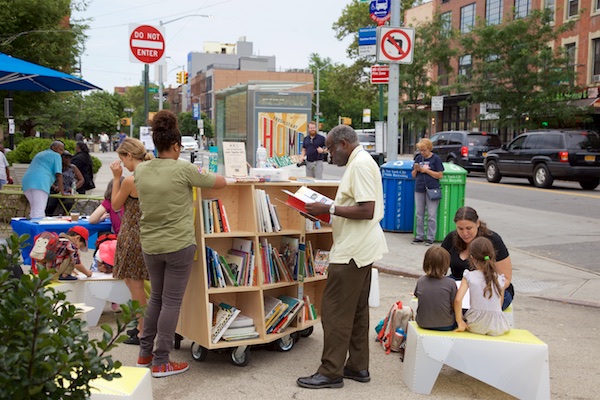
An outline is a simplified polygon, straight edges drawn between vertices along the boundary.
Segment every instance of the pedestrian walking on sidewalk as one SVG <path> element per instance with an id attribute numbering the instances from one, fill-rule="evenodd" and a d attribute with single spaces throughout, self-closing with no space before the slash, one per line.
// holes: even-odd
<path id="1" fill-rule="evenodd" d="M 346 167 L 335 197 L 334 204 L 330 206 L 320 202 L 306 203 L 306 211 L 313 215 L 332 214 L 333 243 L 329 257 L 328 277 L 321 304 L 321 317 L 324 335 L 324 343 L 320 366 L 315 374 L 297 379 L 298 386 L 315 389 L 344 387 L 343 377 L 360 382 L 369 382 L 369 309 L 368 302 L 373 261 L 381 259 L 388 249 L 380 222 L 383 217 L 383 190 L 379 167 L 367 151 L 360 146 L 356 132 L 348 125 L 338 125 L 329 132 L 326 142 L 334 164 Z"/>
<path id="2" fill-rule="evenodd" d="M 317 124 L 312 120 L 308 125 L 308 134 L 304 139 L 300 158 L 306 162 L 306 175 L 309 177 L 313 177 L 317 179 L 323 179 L 323 161 L 327 152 L 325 144 L 325 138 L 317 133 Z"/>

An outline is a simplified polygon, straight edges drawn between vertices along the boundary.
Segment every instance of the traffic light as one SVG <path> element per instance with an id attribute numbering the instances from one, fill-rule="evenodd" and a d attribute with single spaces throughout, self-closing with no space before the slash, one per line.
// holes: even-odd
<path id="1" fill-rule="evenodd" d="M 352 123 L 352 119 L 348 117 L 341 117 L 341 124 L 348 125 L 350 126 Z"/>
<path id="2" fill-rule="evenodd" d="M 120 123 L 123 126 L 130 126 L 130 124 L 131 118 L 121 118 Z"/>
<path id="3" fill-rule="evenodd" d="M 183 83 L 186 84 L 188 83 L 188 72 L 183 72 L 184 76 Z"/>
<path id="4" fill-rule="evenodd" d="M 179 84 L 183 83 L 183 71 L 179 71 L 181 72 L 177 72 L 177 83 Z"/>

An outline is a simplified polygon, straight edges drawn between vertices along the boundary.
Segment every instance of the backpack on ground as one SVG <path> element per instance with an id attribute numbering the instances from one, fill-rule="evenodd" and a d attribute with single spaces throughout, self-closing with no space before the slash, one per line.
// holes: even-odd
<path id="1" fill-rule="evenodd" d="M 398 301 L 392 305 L 385 318 L 381 321 L 376 330 L 379 328 L 376 341 L 381 343 L 387 355 L 391 352 L 399 352 L 402 360 L 403 356 L 407 330 L 408 326 L 408 322 L 414 318 L 412 310 L 409 306 L 403 306 L 402 302 Z"/>
<path id="2" fill-rule="evenodd" d="M 46 262 L 53 261 L 56 257 L 58 248 L 59 240 L 59 235 L 53 232 L 44 231 L 34 237 L 34 244 L 30 253 L 30 258 L 37 261 Z"/>

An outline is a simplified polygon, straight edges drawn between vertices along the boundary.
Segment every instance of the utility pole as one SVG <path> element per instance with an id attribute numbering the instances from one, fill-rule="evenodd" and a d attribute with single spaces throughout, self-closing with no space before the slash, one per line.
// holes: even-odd
<path id="1" fill-rule="evenodd" d="M 163 109 L 163 86 L 164 82 L 163 71 L 163 63 L 161 62 L 158 66 L 158 82 L 159 90 L 158 94 L 159 98 L 159 111 Z M 195 17 L 200 17 L 211 18 L 211 15 L 201 14 L 191 14 L 180 17 L 164 22 L 159 20 L 159 24 L 161 27 L 169 23 L 180 20 L 184 18 Z"/>
<path id="2" fill-rule="evenodd" d="M 398 157 L 398 148 L 397 144 L 398 134 L 399 91 L 399 64 L 395 63 L 389 63 L 389 70 L 388 104 L 388 111 L 387 142 L 386 151 L 387 161 L 390 162 L 396 161 Z M 391 0 L 391 10 L 390 27 L 400 27 L 400 19 L 401 7 L 400 0 Z"/>
<path id="3" fill-rule="evenodd" d="M 317 69 L 317 77 L 316 81 L 317 87 L 315 93 L 316 91 L 316 104 L 315 121 L 317 125 L 317 129 L 318 131 L 319 124 L 319 120 L 321 116 L 320 107 L 320 92 L 322 92 L 322 90 L 320 90 L 320 71 L 327 67 L 330 64 L 327 64 Z"/>

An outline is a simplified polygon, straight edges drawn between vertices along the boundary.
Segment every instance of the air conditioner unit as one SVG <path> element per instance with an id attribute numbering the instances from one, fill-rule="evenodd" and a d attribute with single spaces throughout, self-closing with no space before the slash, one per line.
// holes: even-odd
<path id="1" fill-rule="evenodd" d="M 595 83 L 600 82 L 600 75 L 593 75 L 592 78 L 592 82 Z"/>

